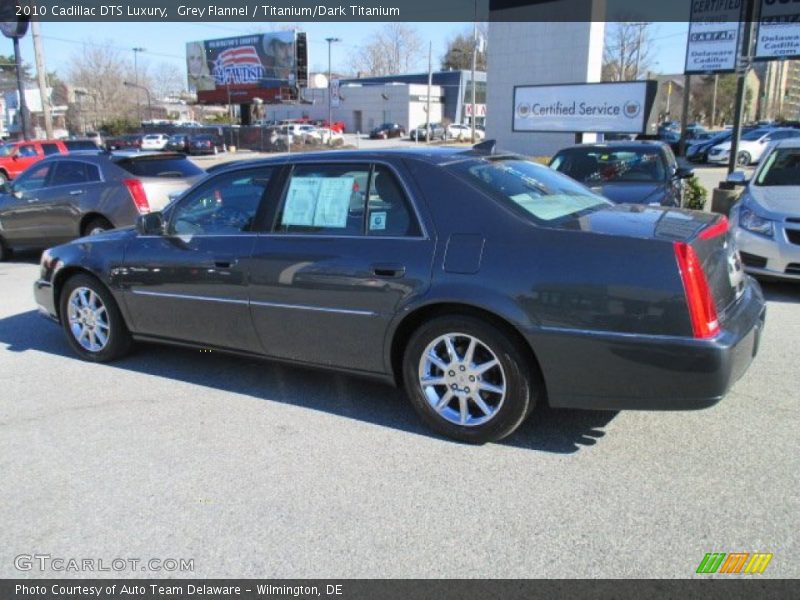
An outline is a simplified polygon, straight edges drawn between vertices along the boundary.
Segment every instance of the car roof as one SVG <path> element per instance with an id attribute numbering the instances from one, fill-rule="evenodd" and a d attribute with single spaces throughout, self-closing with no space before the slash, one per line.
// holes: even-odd
<path id="1" fill-rule="evenodd" d="M 661 149 L 665 147 L 667 143 L 657 140 L 631 140 L 629 141 L 615 141 L 592 143 L 577 144 L 563 148 L 559 152 L 566 150 L 585 149 L 595 149 L 600 150 L 604 149 L 617 150 L 624 150 Z"/>

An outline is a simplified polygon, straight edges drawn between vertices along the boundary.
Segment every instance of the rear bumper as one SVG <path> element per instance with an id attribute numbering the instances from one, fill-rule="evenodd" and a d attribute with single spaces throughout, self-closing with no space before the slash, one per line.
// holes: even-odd
<path id="1" fill-rule="evenodd" d="M 55 305 L 54 291 L 51 282 L 39 279 L 34 284 L 34 298 L 40 314 L 45 317 L 58 322 L 58 317 Z"/>
<path id="2" fill-rule="evenodd" d="M 746 371 L 757 353 L 766 315 L 765 303 L 758 283 L 751 280 L 743 295 L 723 319 L 723 330 L 711 340 L 704 340 L 667 336 L 652 336 L 566 330 L 540 332 L 530 340 L 541 365 L 547 387 L 549 403 L 552 407 L 603 410 L 637 409 L 642 410 L 688 410 L 709 407 L 720 401 L 734 384 Z"/>

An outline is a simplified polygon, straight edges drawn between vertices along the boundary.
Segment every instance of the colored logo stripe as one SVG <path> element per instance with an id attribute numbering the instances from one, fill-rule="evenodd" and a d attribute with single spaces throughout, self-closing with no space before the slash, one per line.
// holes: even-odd
<path id="1" fill-rule="evenodd" d="M 696 571 L 697 573 L 710 574 L 719 572 L 725 574 L 737 574 L 742 573 L 751 574 L 762 574 L 773 557 L 773 553 L 733 553 L 729 554 L 723 553 L 706 553 Z"/>

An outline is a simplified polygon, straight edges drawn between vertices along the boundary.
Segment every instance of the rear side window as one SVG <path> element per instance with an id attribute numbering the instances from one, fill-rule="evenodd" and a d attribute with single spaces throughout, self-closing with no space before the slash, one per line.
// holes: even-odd
<path id="1" fill-rule="evenodd" d="M 54 174 L 51 180 L 51 186 L 66 185 L 71 185 L 85 183 L 96 182 L 100 180 L 99 170 L 96 165 L 75 161 L 58 161 L 55 166 Z"/>
<path id="2" fill-rule="evenodd" d="M 97 150 L 98 146 L 94 142 L 90 140 L 65 140 L 63 143 L 68 151 L 87 150 Z"/>
<path id="3" fill-rule="evenodd" d="M 116 164 L 126 171 L 138 177 L 174 178 L 191 177 L 203 174 L 203 170 L 188 159 L 181 156 L 169 156 L 165 157 L 153 156 L 145 156 L 143 157 L 129 157 L 119 160 Z"/>
<path id="4" fill-rule="evenodd" d="M 370 170 L 369 165 L 299 165 L 294 168 L 289 180 L 278 219 L 278 231 L 288 233 L 311 233 L 325 235 L 364 235 L 364 210 Z"/>
<path id="5" fill-rule="evenodd" d="M 369 189 L 367 224 L 367 232 L 369 236 L 399 237 L 414 236 L 420 236 L 419 225 L 414 217 L 407 200 L 397 180 L 390 170 L 384 166 L 378 165 L 373 171 Z"/>
<path id="6" fill-rule="evenodd" d="M 47 156 L 60 153 L 59 147 L 55 144 L 49 143 L 43 143 L 41 145 L 44 155 Z"/>

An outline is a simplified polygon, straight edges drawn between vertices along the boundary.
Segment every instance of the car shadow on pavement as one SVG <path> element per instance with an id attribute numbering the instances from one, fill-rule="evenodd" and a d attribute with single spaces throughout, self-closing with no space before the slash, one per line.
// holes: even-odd
<path id="1" fill-rule="evenodd" d="M 11 263 L 32 264 L 39 264 L 42 253 L 42 250 L 15 250 L 5 262 Z"/>
<path id="2" fill-rule="evenodd" d="M 761 280 L 760 283 L 765 297 L 768 301 L 788 303 L 800 303 L 800 283 L 793 282 L 779 281 Z"/>
<path id="3" fill-rule="evenodd" d="M 139 343 L 131 356 L 106 366 L 230 392 L 267 401 L 285 403 L 423 436 L 436 437 L 420 421 L 402 391 L 385 384 L 351 376 L 221 353 L 158 345 Z M 513 447 L 555 453 L 572 453 L 592 445 L 605 434 L 601 429 L 615 416 L 615 412 L 554 410 L 542 406 L 515 434 L 499 443 Z M 77 369 L 82 364 L 69 347 L 59 326 L 49 323 L 33 310 L 0 319 L 0 344 L 5 344 L 10 352 L 38 351 L 75 360 Z"/>

